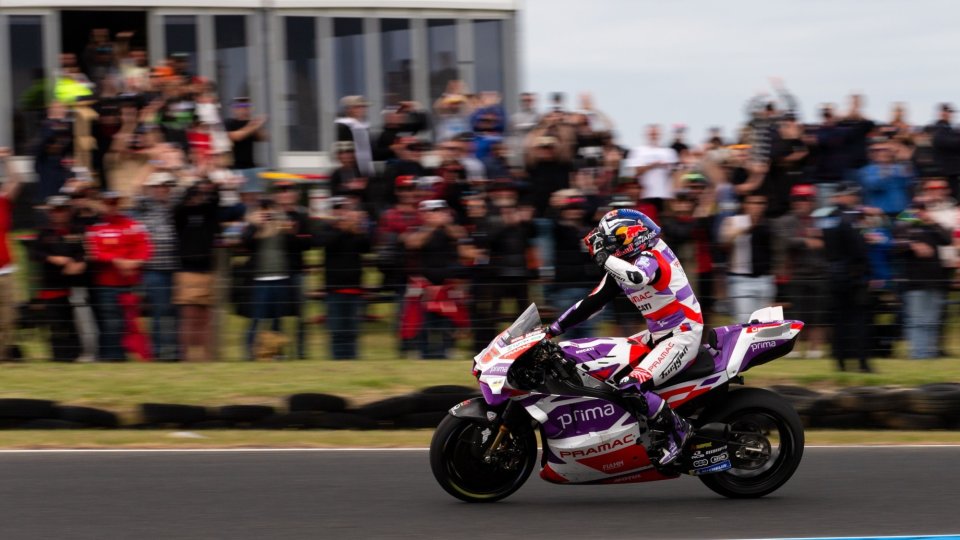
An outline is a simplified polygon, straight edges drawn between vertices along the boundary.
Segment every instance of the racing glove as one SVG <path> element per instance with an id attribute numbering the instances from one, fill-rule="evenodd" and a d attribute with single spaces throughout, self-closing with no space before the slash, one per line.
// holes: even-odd
<path id="1" fill-rule="evenodd" d="M 640 385 L 653 378 L 652 374 L 646 369 L 639 367 L 635 367 L 628 375 L 620 380 L 620 386 L 631 384 Z"/>
<path id="2" fill-rule="evenodd" d="M 604 240 L 602 234 L 594 228 L 583 240 L 588 250 L 590 256 L 598 266 L 603 267 L 609 255 L 609 254 L 605 248 Z"/>

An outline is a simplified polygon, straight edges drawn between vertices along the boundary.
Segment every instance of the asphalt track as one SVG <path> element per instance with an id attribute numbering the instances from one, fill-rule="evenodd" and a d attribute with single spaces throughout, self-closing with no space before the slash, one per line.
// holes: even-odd
<path id="1" fill-rule="evenodd" d="M 762 500 L 730 501 L 712 493 L 693 478 L 624 486 L 553 486 L 534 477 L 513 497 L 492 505 L 469 505 L 455 501 L 437 486 L 429 470 L 426 451 L 104 452 L 0 453 L 0 539 L 144 539 L 457 538 L 749 538 L 944 534 L 960 532 L 960 447 L 903 448 L 808 448 L 798 473 L 782 490 Z"/>

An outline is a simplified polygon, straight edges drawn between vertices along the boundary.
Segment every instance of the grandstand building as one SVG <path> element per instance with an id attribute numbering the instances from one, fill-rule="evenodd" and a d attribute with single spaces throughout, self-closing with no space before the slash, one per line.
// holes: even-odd
<path id="1" fill-rule="evenodd" d="M 217 81 L 222 104 L 237 96 L 249 96 L 257 112 L 268 114 L 271 139 L 267 149 L 269 161 L 280 168 L 304 170 L 323 167 L 334 137 L 334 122 L 340 97 L 363 94 L 370 103 L 370 118 L 375 130 L 382 110 L 402 100 L 413 100 L 429 108 L 450 79 L 462 79 L 472 91 L 499 90 L 509 108 L 513 107 L 518 89 L 518 0 L 1 0 L 0 5 L 0 146 L 13 146 L 18 155 L 30 154 L 29 142 L 43 116 L 42 106 L 54 92 L 46 82 L 58 73 L 60 53 L 88 54 L 92 30 L 109 28 L 111 35 L 132 30 L 131 45 L 145 49 L 152 66 L 175 54 L 186 59 L 193 73 Z"/>

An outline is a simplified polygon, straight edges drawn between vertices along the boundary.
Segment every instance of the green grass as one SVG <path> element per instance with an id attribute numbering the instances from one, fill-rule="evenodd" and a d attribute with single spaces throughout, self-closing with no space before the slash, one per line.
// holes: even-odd
<path id="1" fill-rule="evenodd" d="M 31 397 L 106 408 L 131 417 L 139 403 L 152 402 L 194 404 L 210 406 L 233 404 L 265 403 L 279 406 L 287 395 L 300 392 L 320 392 L 333 393 L 350 399 L 354 403 L 368 402 L 385 396 L 400 394 L 435 384 L 474 384 L 470 361 L 383 360 L 343 362 L 321 361 L 191 363 L 62 364 L 42 363 L 8 364 L 0 366 L 0 380 L 4 380 L 1 395 L 5 397 Z"/>
<path id="2" fill-rule="evenodd" d="M 289 448 L 346 448 L 351 447 L 380 448 L 429 447 L 433 430 L 375 431 L 280 431 L 222 430 L 186 432 L 127 430 L 89 430 L 43 431 L 3 431 L 0 435 L 0 449 L 118 448 L 266 448 L 270 447 Z M 815 430 L 806 432 L 806 445 L 871 444 L 960 444 L 960 432 L 936 431 L 850 431 Z"/>
<path id="3" fill-rule="evenodd" d="M 138 403 L 153 402 L 196 404 L 209 406 L 255 403 L 281 405 L 284 397 L 296 392 L 324 392 L 340 395 L 357 404 L 438 384 L 460 384 L 473 387 L 476 383 L 471 374 L 471 360 L 465 359 L 437 361 L 410 360 L 320 361 L 190 363 L 58 364 L 37 362 L 0 365 L 0 378 L 3 382 L 2 396 L 52 399 L 60 402 L 108 408 L 132 419 Z M 913 386 L 929 382 L 960 381 L 960 359 L 921 361 L 886 360 L 875 362 L 877 374 L 838 373 L 829 360 L 779 360 L 746 372 L 745 377 L 747 385 L 795 384 L 819 388 L 830 388 L 859 385 L 894 385 Z"/>

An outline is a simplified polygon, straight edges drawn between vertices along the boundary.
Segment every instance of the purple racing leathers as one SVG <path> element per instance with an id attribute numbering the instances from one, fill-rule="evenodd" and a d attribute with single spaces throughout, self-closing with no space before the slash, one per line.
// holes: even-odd
<path id="1" fill-rule="evenodd" d="M 612 256 L 607 258 L 603 266 L 606 274 L 596 288 L 585 298 L 567 310 L 549 327 L 552 335 L 558 335 L 595 315 L 622 291 L 645 317 L 648 329 L 635 337 L 652 349 L 637 365 L 620 389 L 642 393 L 647 404 L 646 416 L 653 417 L 663 409 L 664 402 L 659 395 L 639 385 L 650 380 L 653 386 L 659 386 L 691 365 L 696 358 L 703 331 L 703 319 L 699 304 L 679 261 L 662 238 L 652 249 L 642 252 L 631 262 Z"/>

